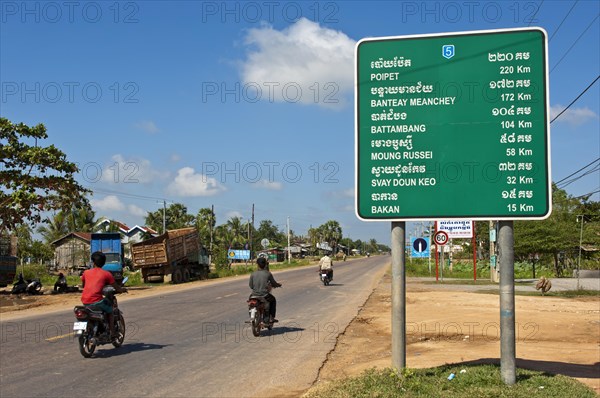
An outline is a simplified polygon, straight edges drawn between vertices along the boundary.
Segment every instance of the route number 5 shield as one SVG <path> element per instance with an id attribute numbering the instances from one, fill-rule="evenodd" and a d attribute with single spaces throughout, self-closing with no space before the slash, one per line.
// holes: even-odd
<path id="1" fill-rule="evenodd" d="M 454 45 L 444 45 L 442 48 L 442 53 L 443 57 L 448 59 L 452 58 L 455 54 L 455 49 Z"/>

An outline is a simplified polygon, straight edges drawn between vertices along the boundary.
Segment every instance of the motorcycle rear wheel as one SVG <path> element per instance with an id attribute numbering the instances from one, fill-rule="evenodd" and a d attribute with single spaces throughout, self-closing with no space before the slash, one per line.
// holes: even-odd
<path id="1" fill-rule="evenodd" d="M 96 344 L 95 339 L 88 334 L 89 333 L 85 333 L 79 336 L 79 346 L 80 352 L 84 358 L 91 358 L 96 348 Z"/>
<path id="2" fill-rule="evenodd" d="M 255 337 L 259 337 L 260 336 L 261 328 L 261 323 L 258 314 L 257 315 L 252 321 L 252 332 Z"/>
<path id="3" fill-rule="evenodd" d="M 123 343 L 125 336 L 125 329 L 126 331 L 124 317 L 120 313 L 117 319 L 115 319 L 115 326 L 117 337 L 114 341 L 112 341 L 113 346 L 116 348 L 120 347 Z"/>

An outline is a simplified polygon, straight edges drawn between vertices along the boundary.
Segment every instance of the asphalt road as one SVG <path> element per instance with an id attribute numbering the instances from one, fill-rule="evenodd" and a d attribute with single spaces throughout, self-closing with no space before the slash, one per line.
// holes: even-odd
<path id="1" fill-rule="evenodd" d="M 343 332 L 365 302 L 391 259 L 391 256 L 375 256 L 370 258 L 336 263 L 333 283 L 326 287 L 320 283 L 314 266 L 273 273 L 277 281 L 285 285 L 273 292 L 278 300 L 278 323 L 271 332 L 265 331 L 261 337 L 254 337 L 246 321 L 248 317 L 246 302 L 249 292 L 247 276 L 212 284 L 199 284 L 197 288 L 156 296 L 120 301 L 127 325 L 125 344 L 117 350 L 110 345 L 99 346 L 94 358 L 86 359 L 80 355 L 76 340 L 71 333 L 74 317 L 70 309 L 45 315 L 0 322 L 0 394 L 1 398 L 18 397 L 91 397 L 116 395 L 120 397 L 242 397 L 295 396 L 312 385 L 328 353 L 334 348 L 338 334 Z"/>

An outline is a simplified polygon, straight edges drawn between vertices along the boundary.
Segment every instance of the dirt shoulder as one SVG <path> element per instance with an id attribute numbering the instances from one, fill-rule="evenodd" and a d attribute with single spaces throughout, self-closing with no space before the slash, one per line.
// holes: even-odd
<path id="1" fill-rule="evenodd" d="M 499 363 L 500 354 L 499 323 L 499 295 L 472 292 L 468 286 L 462 292 L 460 286 L 448 286 L 426 283 L 420 280 L 407 278 L 406 337 L 406 364 L 408 368 L 426 368 L 456 363 L 458 368 L 460 364 L 487 363 Z M 600 296 L 572 299 L 536 296 L 520 296 L 515 297 L 516 313 L 516 345 L 517 367 L 536 370 L 573 377 L 591 387 L 600 395 Z M 358 375 L 368 368 L 391 368 L 391 276 L 385 275 L 359 314 L 338 339 L 335 350 L 330 353 L 326 362 L 322 368 L 314 388 L 339 379 Z"/>

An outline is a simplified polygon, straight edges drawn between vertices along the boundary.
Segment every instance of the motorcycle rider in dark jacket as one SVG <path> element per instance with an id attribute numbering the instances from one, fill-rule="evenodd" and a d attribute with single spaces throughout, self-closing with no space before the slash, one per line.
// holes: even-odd
<path id="1" fill-rule="evenodd" d="M 271 288 L 283 286 L 277 282 L 276 282 L 271 272 L 266 269 L 267 265 L 267 260 L 263 257 L 259 257 L 257 260 L 258 269 L 251 274 L 249 282 L 249 286 L 252 290 L 251 297 L 255 296 L 264 297 L 269 304 L 270 322 L 279 322 L 275 319 L 276 313 L 276 298 L 270 293 Z"/>

